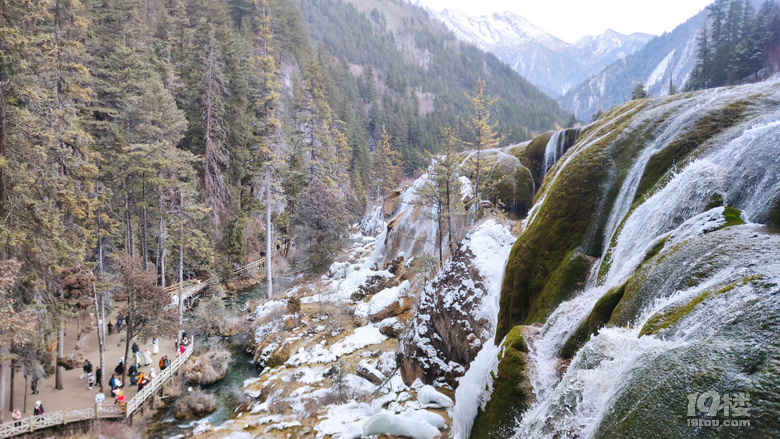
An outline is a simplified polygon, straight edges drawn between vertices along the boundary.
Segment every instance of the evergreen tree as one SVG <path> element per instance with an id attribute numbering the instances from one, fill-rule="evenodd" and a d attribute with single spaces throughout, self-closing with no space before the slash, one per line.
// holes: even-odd
<path id="1" fill-rule="evenodd" d="M 635 87 L 632 93 L 631 99 L 633 100 L 647 98 L 648 94 L 644 86 L 644 84 L 640 83 L 638 83 Z"/>
<path id="2" fill-rule="evenodd" d="M 476 214 L 479 215 L 479 207 L 481 199 L 480 188 L 480 179 L 485 166 L 485 161 L 481 155 L 484 150 L 498 147 L 500 140 L 497 133 L 498 123 L 494 122 L 490 112 L 490 107 L 496 102 L 485 96 L 485 82 L 479 77 L 477 84 L 477 88 L 475 94 L 468 96 L 472 107 L 472 111 L 467 126 L 473 140 L 469 143 L 476 153 L 471 159 L 471 170 L 474 176 L 475 182 L 475 190 Z"/>
<path id="3" fill-rule="evenodd" d="M 391 147 L 391 138 L 383 125 L 381 131 L 381 135 L 374 154 L 373 171 L 376 195 L 380 199 L 385 199 L 389 193 L 393 191 L 397 182 L 397 165 L 399 153 Z"/>
<path id="4" fill-rule="evenodd" d="M 331 264 L 337 253 L 345 243 L 348 224 L 341 203 L 326 185 L 317 178 L 313 178 L 297 203 L 293 225 L 297 231 L 297 242 L 304 256 L 306 265 L 315 273 L 321 272 Z"/>

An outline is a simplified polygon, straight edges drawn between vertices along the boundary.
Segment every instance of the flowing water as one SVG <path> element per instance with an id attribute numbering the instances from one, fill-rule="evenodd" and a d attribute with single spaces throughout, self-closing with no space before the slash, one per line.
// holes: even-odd
<path id="1" fill-rule="evenodd" d="M 529 340 L 530 377 L 537 400 L 518 423 L 514 438 L 572 437 L 593 438 L 602 426 L 621 425 L 626 416 L 619 402 L 656 373 L 655 363 L 678 365 L 679 357 L 689 356 L 688 361 L 709 368 L 729 362 L 731 343 L 751 343 L 762 334 L 780 306 L 778 294 L 768 294 L 780 280 L 780 234 L 755 225 L 737 226 L 664 248 L 667 260 L 648 270 L 646 298 L 641 296 L 629 327 L 605 327 L 582 347 L 564 373 L 559 377 L 559 353 L 562 346 L 592 309 L 597 300 L 610 289 L 626 281 L 644 261 L 647 251 L 671 231 L 680 236 L 701 234 L 698 216 L 715 194 L 721 195 L 725 204 L 742 209 L 743 219 L 764 222 L 780 191 L 780 152 L 776 143 L 780 135 L 780 110 L 775 106 L 745 125 L 738 126 L 720 135 L 705 147 L 700 147 L 698 156 L 671 176 L 665 186 L 636 207 L 632 205 L 645 167 L 655 154 L 692 125 L 704 111 L 734 98 L 737 93 L 719 91 L 676 102 L 674 109 L 658 107 L 633 122 L 632 129 L 638 129 L 647 119 L 672 110 L 676 113 L 654 131 L 653 139 L 645 144 L 628 170 L 608 219 L 603 242 L 612 262 L 597 282 L 598 269 L 593 270 L 584 292 L 556 308 L 538 334 Z M 640 336 L 640 331 L 652 316 L 730 284 L 738 287 L 697 306 L 684 320 L 686 324 L 665 332 L 663 336 Z M 550 140 L 545 157 L 545 171 L 549 170 L 548 157 L 560 157 L 558 132 Z M 757 273 L 766 281 L 762 284 L 737 282 Z M 687 382 L 670 384 L 662 381 L 655 386 L 686 389 Z M 737 380 L 724 364 L 723 380 Z M 544 195 L 528 216 L 534 222 L 538 205 L 544 202 Z M 699 351 L 693 347 L 706 341 L 714 345 Z M 692 273 L 705 276 L 687 284 L 681 279 L 691 279 Z M 740 326 L 732 325 L 738 319 L 748 321 Z M 565 173 L 560 170 L 552 178 L 559 178 Z M 755 385 L 743 378 L 743 386 Z M 685 395 L 679 405 L 685 409 Z"/>
<path id="2" fill-rule="evenodd" d="M 189 433 L 198 425 L 207 421 L 215 426 L 222 424 L 231 417 L 237 406 L 232 396 L 235 389 L 241 387 L 245 380 L 258 377 L 260 371 L 256 368 L 251 354 L 246 351 L 245 340 L 241 335 L 225 337 L 226 347 L 233 355 L 225 378 L 211 385 L 202 387 L 203 390 L 216 396 L 217 409 L 206 417 L 197 421 L 179 420 L 174 417 L 173 402 L 162 408 L 155 414 L 151 423 L 145 433 L 147 438 L 169 438 Z M 264 283 L 234 294 L 225 299 L 227 309 L 243 315 L 242 310 L 249 301 L 265 298 L 266 290 Z"/>

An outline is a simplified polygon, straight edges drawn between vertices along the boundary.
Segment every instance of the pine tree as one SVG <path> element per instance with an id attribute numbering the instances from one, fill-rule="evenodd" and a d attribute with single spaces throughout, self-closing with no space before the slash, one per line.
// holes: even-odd
<path id="1" fill-rule="evenodd" d="M 477 84 L 476 94 L 468 96 L 472 109 L 470 119 L 467 123 L 467 127 L 471 135 L 474 142 L 469 144 L 475 150 L 475 154 L 471 159 L 471 170 L 474 176 L 475 182 L 475 195 L 476 215 L 479 216 L 479 209 L 481 198 L 480 189 L 480 178 L 485 166 L 485 162 L 481 155 L 484 150 L 489 149 L 497 148 L 500 141 L 497 133 L 498 123 L 494 122 L 490 112 L 490 107 L 497 101 L 489 99 L 485 94 L 485 82 L 479 77 Z"/>
<path id="2" fill-rule="evenodd" d="M 225 101 L 228 91 L 227 83 L 224 74 L 224 66 L 216 38 L 214 23 L 209 23 L 208 28 L 208 39 L 204 46 L 201 61 L 203 68 L 202 78 L 200 84 L 203 94 L 201 98 L 201 109 L 204 127 L 203 140 L 204 145 L 203 160 L 203 179 L 204 195 L 207 207 L 212 208 L 213 220 L 214 224 L 218 226 L 221 222 L 221 218 L 226 214 L 229 194 L 229 190 L 223 172 L 223 167 L 227 166 L 228 160 L 225 144 L 228 128 L 225 118 Z"/>
<path id="3" fill-rule="evenodd" d="M 633 100 L 647 98 L 648 94 L 644 86 L 644 84 L 640 83 L 638 83 L 635 87 L 632 93 L 631 99 Z"/>
<path id="4" fill-rule="evenodd" d="M 391 138 L 384 126 L 381 128 L 381 135 L 374 154 L 373 167 L 373 176 L 377 198 L 383 199 L 394 190 L 397 182 L 397 165 L 399 153 L 391 147 Z"/>

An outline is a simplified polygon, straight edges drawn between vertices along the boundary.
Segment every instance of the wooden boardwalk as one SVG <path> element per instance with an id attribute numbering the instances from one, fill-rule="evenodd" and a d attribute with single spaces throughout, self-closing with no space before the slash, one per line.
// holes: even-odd
<path id="1" fill-rule="evenodd" d="M 192 279 L 173 284 L 165 288 L 166 293 L 172 298 L 172 306 L 178 305 L 179 297 L 181 293 L 181 299 L 184 303 L 185 308 L 190 309 L 204 291 L 212 285 L 220 281 L 215 277 L 212 277 L 204 281 L 197 279 Z M 243 265 L 234 269 L 231 274 L 231 278 L 239 278 L 249 276 L 257 273 L 266 267 L 267 257 L 262 257 L 254 261 Z M 272 258 L 276 256 L 276 252 L 273 253 Z"/>
<path id="2" fill-rule="evenodd" d="M 156 394 L 160 392 L 165 383 L 173 377 L 192 354 L 194 344 L 190 344 L 184 353 L 176 357 L 168 367 L 124 405 L 113 405 L 113 398 L 107 398 L 105 402 L 94 404 L 85 408 L 75 409 L 67 408 L 60 410 L 48 412 L 38 416 L 32 415 L 24 417 L 17 421 L 12 421 L 0 424 L 0 439 L 21 435 L 40 430 L 82 421 L 102 419 L 123 419 L 128 418 Z M 188 308 L 192 306 L 207 288 L 219 281 L 215 276 L 205 281 L 196 279 L 174 284 L 165 288 L 166 293 L 172 298 L 172 306 L 178 303 L 180 288 L 183 301 Z M 231 274 L 231 278 L 239 278 L 254 275 L 266 267 L 267 258 L 264 257 L 234 269 Z"/>
<path id="3" fill-rule="evenodd" d="M 194 347 L 191 343 L 183 354 L 177 357 L 173 362 L 152 381 L 125 404 L 119 405 L 104 402 L 94 404 L 94 406 L 80 409 L 65 409 L 40 415 L 32 415 L 19 420 L 0 424 L 0 438 L 7 438 L 70 423 L 89 420 L 117 418 L 128 418 L 156 393 L 161 391 L 165 383 L 173 377 L 192 354 Z"/>

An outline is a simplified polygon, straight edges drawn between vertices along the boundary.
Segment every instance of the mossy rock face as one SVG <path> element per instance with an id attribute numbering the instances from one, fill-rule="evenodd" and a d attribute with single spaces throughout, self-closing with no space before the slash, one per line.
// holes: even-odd
<path id="1" fill-rule="evenodd" d="M 780 381 L 777 366 L 780 362 L 780 298 L 777 294 L 778 285 L 759 279 L 744 279 L 719 289 L 707 291 L 693 299 L 687 304 L 665 313 L 642 332 L 660 331 L 658 335 L 684 331 L 697 331 L 696 341 L 671 344 L 637 364 L 614 397 L 610 408 L 600 422 L 595 438 L 625 438 L 648 437 L 647 432 L 652 432 L 652 437 L 683 438 L 707 438 L 780 437 L 780 421 L 776 415 L 780 407 L 780 397 L 777 392 Z M 751 400 L 747 417 L 725 416 L 721 407 L 715 417 L 708 417 L 696 407 L 694 417 L 689 414 L 689 396 L 699 394 L 712 391 L 721 398 L 725 395 L 747 394 Z M 697 428 L 688 426 L 688 419 L 749 420 L 751 424 L 738 428 Z M 698 320 L 699 327 L 677 323 L 689 317 Z M 723 314 L 724 305 L 730 311 Z"/>
<path id="2" fill-rule="evenodd" d="M 637 152 L 635 142 L 650 135 L 654 127 L 647 125 L 628 136 L 619 136 L 642 105 L 633 102 L 624 106 L 621 115 L 606 119 L 609 123 L 595 124 L 582 132 L 569 160 L 569 164 L 554 181 L 547 177 L 537 196 L 546 196 L 545 201 L 528 227 L 518 239 L 510 254 L 503 283 L 496 340 L 500 341 L 514 325 L 543 321 L 556 306 L 584 283 L 587 276 L 588 258 L 599 256 L 601 246 L 597 239 L 606 221 L 611 201 L 617 192 L 613 189 L 620 181 L 619 175 L 626 175 L 617 163 L 630 163 Z"/>
<path id="3" fill-rule="evenodd" d="M 624 285 L 625 293 L 611 316 L 609 324 L 619 326 L 627 326 L 639 318 L 642 311 L 655 301 L 665 297 L 662 295 L 695 287 L 710 279 L 713 274 L 731 267 L 734 276 L 722 280 L 718 289 L 730 285 L 754 274 L 754 267 L 769 260 L 776 251 L 772 246 L 778 242 L 778 237 L 764 228 L 751 225 L 734 225 L 686 240 L 670 249 L 666 249 L 643 265 Z M 684 316 L 696 305 L 708 297 L 703 297 L 697 301 L 693 298 L 691 307 L 665 317 L 653 317 L 662 320 L 651 327 L 666 322 L 665 327 L 670 326 Z M 648 333 L 657 333 L 661 328 L 648 328 L 642 331 Z"/>
<path id="4" fill-rule="evenodd" d="M 498 373 L 493 378 L 493 390 L 491 397 L 484 410 L 479 410 L 474 422 L 470 436 L 471 439 L 498 439 L 510 437 L 516 421 L 530 406 L 533 401 L 533 389 L 527 374 L 527 357 L 528 349 L 521 332 L 523 327 L 517 326 L 510 331 L 504 340 L 499 356 Z"/>
<path id="5" fill-rule="evenodd" d="M 541 186 L 542 175 L 544 164 L 544 157 L 546 146 L 554 132 L 550 131 L 542 134 L 536 137 L 529 142 L 510 149 L 508 153 L 518 158 L 523 166 L 531 170 L 537 187 Z"/>
<path id="6" fill-rule="evenodd" d="M 565 359 L 569 359 L 573 357 L 582 345 L 588 340 L 590 336 L 598 334 L 599 329 L 608 323 L 615 308 L 623 297 L 625 290 L 625 284 L 619 287 L 613 288 L 598 301 L 589 315 L 579 326 L 577 330 L 569 337 L 561 350 L 560 356 Z"/>
<path id="7" fill-rule="evenodd" d="M 685 131 L 682 135 L 670 143 L 651 158 L 646 167 L 635 196 L 635 200 L 639 199 L 654 187 L 676 164 L 682 162 L 698 148 L 719 134 L 742 121 L 748 104 L 744 101 L 736 101 L 724 107 L 712 111 L 698 120 L 694 127 Z"/>
<path id="8" fill-rule="evenodd" d="M 534 183 L 530 171 L 525 167 L 513 156 L 505 156 L 494 163 L 489 172 L 484 189 L 480 191 L 484 199 L 487 199 L 507 213 L 519 218 L 525 216 L 533 203 Z"/>

